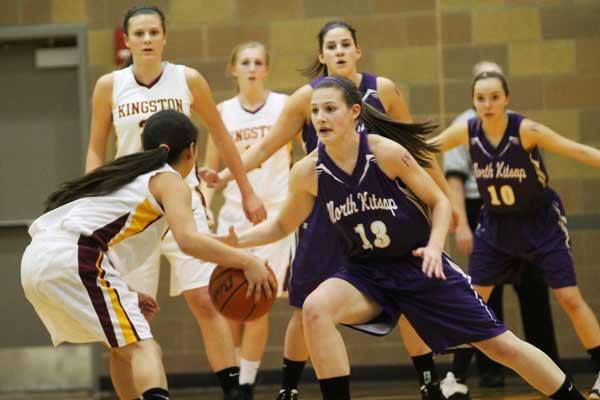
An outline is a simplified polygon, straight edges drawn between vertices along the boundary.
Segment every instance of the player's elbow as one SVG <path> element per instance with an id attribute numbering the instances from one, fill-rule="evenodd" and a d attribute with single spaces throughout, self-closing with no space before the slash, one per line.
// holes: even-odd
<path id="1" fill-rule="evenodd" d="M 194 238 L 194 235 L 189 232 L 181 232 L 177 234 L 173 233 L 175 238 L 178 246 L 180 250 L 184 253 L 188 255 L 193 255 L 194 250 L 195 246 L 194 245 L 196 241 Z"/>

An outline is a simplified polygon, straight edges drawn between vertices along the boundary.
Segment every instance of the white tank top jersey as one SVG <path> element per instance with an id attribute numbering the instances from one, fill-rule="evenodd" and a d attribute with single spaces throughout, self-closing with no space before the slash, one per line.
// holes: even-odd
<path id="1" fill-rule="evenodd" d="M 145 122 L 152 114 L 165 109 L 172 109 L 190 116 L 190 109 L 193 98 L 188 86 L 185 75 L 185 66 L 162 62 L 163 70 L 157 81 L 150 88 L 138 83 L 134 75 L 132 66 L 113 72 L 112 116 L 117 138 L 117 149 L 116 158 L 138 152 L 142 150 L 141 136 Z M 199 184 L 194 171 L 185 179 L 192 187 Z"/>
<path id="2" fill-rule="evenodd" d="M 288 95 L 277 93 L 269 92 L 264 105 L 254 112 L 247 111 L 242 106 L 237 96 L 219 104 L 218 108 L 225 125 L 240 153 L 242 153 L 251 146 L 264 138 L 281 113 Z M 287 194 L 291 160 L 291 146 L 289 145 L 279 150 L 258 168 L 248 174 L 249 181 L 259 197 L 267 204 L 281 202 L 286 198 Z M 229 182 L 223 193 L 227 202 L 241 203 L 241 195 L 235 182 Z"/>
<path id="3" fill-rule="evenodd" d="M 101 246 L 115 268 L 121 273 L 125 273 L 142 264 L 159 245 L 166 228 L 166 219 L 161 217 L 165 214 L 148 188 L 150 178 L 159 173 L 179 173 L 166 164 L 162 167 L 139 176 L 116 191 L 107 195 L 82 198 L 64 205 L 44 214 L 33 222 L 28 231 L 32 238 L 40 234 L 55 232 L 63 232 L 72 233 L 76 238 L 82 236 L 90 237 Z"/>

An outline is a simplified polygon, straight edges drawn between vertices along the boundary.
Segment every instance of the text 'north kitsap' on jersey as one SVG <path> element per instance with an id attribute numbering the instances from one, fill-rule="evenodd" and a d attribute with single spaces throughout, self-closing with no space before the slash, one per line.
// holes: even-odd
<path id="1" fill-rule="evenodd" d="M 541 156 L 537 147 L 530 152 L 525 151 L 522 146 L 519 130 L 524 117 L 515 113 L 508 113 L 508 123 L 502 138 L 497 147 L 493 146 L 486 137 L 481 121 L 478 117 L 468 120 L 469 140 L 469 149 L 473 165 L 474 173 L 480 195 L 484 203 L 491 211 L 503 214 L 523 214 L 531 211 L 542 205 L 548 185 L 548 176 Z"/>
<path id="2" fill-rule="evenodd" d="M 344 242 L 346 254 L 353 259 L 365 258 L 376 259 L 405 256 L 418 247 L 426 245 L 430 234 L 429 211 L 423 203 L 397 179 L 391 179 L 380 169 L 374 156 L 369 149 L 367 133 L 361 133 L 358 158 L 352 174 L 348 174 L 338 167 L 328 155 L 324 144 L 319 144 L 317 165 L 318 189 L 318 200 L 326 211 L 329 218 Z"/>
<path id="3" fill-rule="evenodd" d="M 362 96 L 362 101 L 372 106 L 384 114 L 385 110 L 379 98 L 377 88 L 377 77 L 371 74 L 362 72 L 362 78 L 358 88 Z M 318 141 L 316 131 L 311 121 L 310 120 L 306 122 L 302 132 L 302 140 L 303 140 L 306 153 L 310 153 L 316 148 Z M 314 89 L 327 76 L 322 76 L 313 80 L 309 85 Z M 363 130 L 362 125 L 358 127 L 359 132 Z"/>

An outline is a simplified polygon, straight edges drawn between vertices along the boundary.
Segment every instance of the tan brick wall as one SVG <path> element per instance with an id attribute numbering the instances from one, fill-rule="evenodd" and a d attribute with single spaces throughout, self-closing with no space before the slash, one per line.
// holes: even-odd
<path id="1" fill-rule="evenodd" d="M 306 81 L 295 71 L 313 58 L 316 48 L 316 35 L 320 26 L 329 18 L 343 18 L 355 24 L 364 53 L 361 67 L 394 79 L 406 92 L 413 114 L 418 118 L 433 117 L 443 125 L 469 105 L 470 70 L 473 64 L 482 59 L 494 60 L 504 68 L 509 78 L 513 97 L 511 106 L 548 125 L 564 135 L 591 144 L 600 143 L 600 0 L 350 0 L 328 1 L 304 0 L 160 0 L 151 2 L 162 7 L 168 17 L 168 59 L 192 66 L 206 75 L 218 101 L 232 95 L 232 84 L 223 74 L 231 46 L 241 41 L 251 39 L 265 41 L 272 50 L 273 69 L 270 80 L 271 89 L 290 92 Z M 120 24 L 123 11 L 136 2 L 131 0 L 3 0 L 0 21 L 1 26 L 13 25 L 80 22 L 89 25 L 89 58 L 92 86 L 100 75 L 113 69 L 112 31 Z M 168 269 L 164 268 L 160 294 L 162 311 L 153 324 L 153 329 L 164 350 L 169 372 L 196 372 L 209 370 L 195 323 L 181 298 L 167 298 Z M 569 215 L 597 215 L 600 196 L 600 172 L 563 158 L 546 155 L 547 165 L 555 187 L 562 195 Z M 600 293 L 597 288 L 600 230 L 574 230 L 572 234 L 578 276 L 582 291 L 596 313 L 600 312 Z M 396 333 L 384 339 L 375 339 L 344 330 L 353 364 L 409 363 Z M 271 335 L 264 363 L 265 368 L 279 368 L 283 342 L 283 335 L 290 311 L 282 300 L 273 311 Z M 565 357 L 583 357 L 582 350 L 565 315 L 553 304 L 561 354 Z M 508 324 L 520 334 L 520 325 L 515 308 L 514 295 L 507 291 Z"/>

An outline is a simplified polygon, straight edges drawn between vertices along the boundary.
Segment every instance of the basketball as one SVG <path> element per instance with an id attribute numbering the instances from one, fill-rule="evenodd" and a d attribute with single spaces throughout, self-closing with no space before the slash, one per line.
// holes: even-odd
<path id="1" fill-rule="evenodd" d="M 251 321 L 259 318 L 269 311 L 276 297 L 267 298 L 263 296 L 256 303 L 254 296 L 247 298 L 246 294 L 248 287 L 248 283 L 242 270 L 233 268 L 224 267 L 219 265 L 212 273 L 209 284 L 209 294 L 212 302 L 218 311 L 227 318 L 236 321 Z M 276 289 L 276 278 L 271 268 L 267 267 Z"/>

